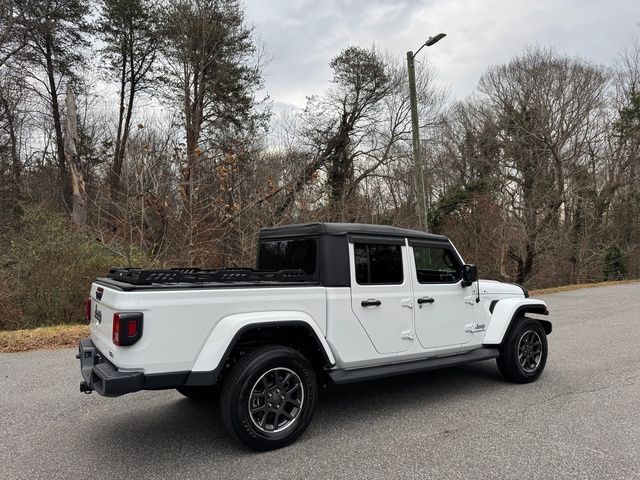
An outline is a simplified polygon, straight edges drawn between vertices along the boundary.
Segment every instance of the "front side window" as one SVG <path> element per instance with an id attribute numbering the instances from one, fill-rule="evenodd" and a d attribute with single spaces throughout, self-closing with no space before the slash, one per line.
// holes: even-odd
<path id="1" fill-rule="evenodd" d="M 302 270 L 307 274 L 312 275 L 316 273 L 317 243 L 315 238 L 308 238 L 304 239 L 268 241 L 264 241 L 260 243 L 258 260 L 259 259 L 258 268 L 264 270 Z"/>
<path id="2" fill-rule="evenodd" d="M 461 279 L 462 275 L 462 269 L 450 249 L 440 247 L 414 246 L 414 253 L 417 278 L 418 282 L 422 284 L 427 283 L 453 283 Z"/>
<path id="3" fill-rule="evenodd" d="M 356 280 L 358 284 L 362 285 L 373 284 L 401 284 L 403 280 L 402 258 L 401 245 L 354 244 Z"/>

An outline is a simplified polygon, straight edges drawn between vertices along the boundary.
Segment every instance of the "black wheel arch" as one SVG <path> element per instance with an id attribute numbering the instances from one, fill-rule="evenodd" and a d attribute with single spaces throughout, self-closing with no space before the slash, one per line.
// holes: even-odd
<path id="1" fill-rule="evenodd" d="M 522 319 L 526 318 L 537 321 L 543 328 L 546 335 L 549 335 L 552 331 L 552 324 L 550 321 L 543 319 L 528 317 L 524 316 L 529 313 L 540 315 L 548 315 L 549 313 L 548 308 L 544 305 L 522 305 L 514 313 L 502 340 L 501 345 L 507 337 L 509 333 Z"/>
<path id="2" fill-rule="evenodd" d="M 214 385 L 237 360 L 249 350 L 266 345 L 279 345 L 291 347 L 305 355 L 317 370 L 321 371 L 334 366 L 318 336 L 310 325 L 303 321 L 284 321 L 262 322 L 245 325 L 238 330 L 229 344 L 218 366 L 214 370 L 206 372 L 191 372 L 185 385 Z"/>

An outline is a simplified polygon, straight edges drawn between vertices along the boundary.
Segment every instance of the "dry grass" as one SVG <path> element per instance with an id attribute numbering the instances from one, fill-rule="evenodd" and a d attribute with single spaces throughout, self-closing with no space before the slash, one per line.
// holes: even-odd
<path id="1" fill-rule="evenodd" d="M 629 284 L 640 283 L 640 280 L 636 279 L 631 280 L 609 281 L 595 283 L 577 284 L 533 290 L 529 292 L 531 296 L 542 295 L 577 290 L 582 289 L 599 287 L 616 285 L 625 284 Z"/>
<path id="2" fill-rule="evenodd" d="M 45 327 L 32 329 L 5 331 L 0 331 L 0 352 L 5 353 L 29 351 L 29 350 L 62 348 L 77 347 L 79 339 L 89 337 L 89 327 L 86 325 L 57 325 L 59 326 Z"/>
<path id="3" fill-rule="evenodd" d="M 0 331 L 0 352 L 4 353 L 30 351 L 28 350 L 63 348 L 76 347 L 80 339 L 89 337 L 89 327 L 85 325 L 60 325 L 51 327 L 9 331 Z M 612 281 L 596 283 L 572 285 L 534 290 L 530 291 L 531 296 L 537 296 L 580 289 L 625 284 L 640 283 L 640 280 L 625 280 L 621 281 Z"/>

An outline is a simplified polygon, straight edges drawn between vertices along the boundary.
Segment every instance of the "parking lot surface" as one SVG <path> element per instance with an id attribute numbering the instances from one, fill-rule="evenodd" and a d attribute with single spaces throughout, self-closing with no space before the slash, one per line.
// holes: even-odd
<path id="1" fill-rule="evenodd" d="M 555 329 L 549 338 L 548 366 L 539 381 L 524 386 L 503 382 L 493 361 L 333 389 L 323 392 L 314 420 L 305 435 L 292 446 L 265 454 L 247 451 L 230 440 L 222 428 L 216 404 L 196 403 L 173 391 L 141 392 L 113 399 L 79 393 L 80 374 L 74 350 L 41 351 L 15 354 L 0 354 L 0 479 L 66 478 L 115 479 L 151 478 L 266 479 L 522 478 L 608 478 L 617 479 L 640 478 L 640 283 L 579 290 L 545 296 Z"/>

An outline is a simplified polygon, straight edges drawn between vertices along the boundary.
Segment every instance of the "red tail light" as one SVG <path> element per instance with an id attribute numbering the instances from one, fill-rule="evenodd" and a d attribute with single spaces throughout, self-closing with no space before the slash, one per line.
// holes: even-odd
<path id="1" fill-rule="evenodd" d="M 90 322 L 91 316 L 91 297 L 88 297 L 85 303 L 85 320 L 88 322 Z"/>
<path id="2" fill-rule="evenodd" d="M 129 337 L 132 337 L 137 335 L 137 321 L 135 320 L 128 320 L 128 331 L 127 333 Z"/>
<path id="3" fill-rule="evenodd" d="M 112 340 L 115 345 L 119 346 L 120 344 L 120 333 L 121 319 L 120 314 L 116 313 L 113 315 L 112 334 Z"/>
<path id="4" fill-rule="evenodd" d="M 114 313 L 112 327 L 112 342 L 118 346 L 127 346 L 132 345 L 140 339 L 142 334 L 143 320 L 143 314 L 138 312 L 128 312 L 124 313 Z"/>

